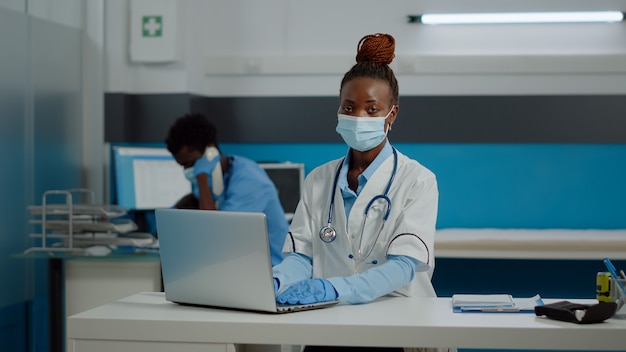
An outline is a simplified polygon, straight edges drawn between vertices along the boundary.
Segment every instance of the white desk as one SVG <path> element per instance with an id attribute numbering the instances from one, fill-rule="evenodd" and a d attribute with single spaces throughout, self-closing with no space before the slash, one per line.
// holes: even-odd
<path id="1" fill-rule="evenodd" d="M 449 298 L 388 298 L 362 305 L 342 305 L 319 310 L 278 315 L 183 306 L 167 302 L 162 293 L 144 292 L 71 316 L 68 321 L 68 337 L 74 352 L 125 351 L 228 351 L 228 343 L 257 344 L 383 346 L 394 347 L 415 346 L 430 347 L 434 346 L 497 349 L 596 350 L 626 350 L 626 317 L 612 318 L 600 324 L 581 325 L 552 320 L 532 314 L 508 313 L 452 313 Z"/>

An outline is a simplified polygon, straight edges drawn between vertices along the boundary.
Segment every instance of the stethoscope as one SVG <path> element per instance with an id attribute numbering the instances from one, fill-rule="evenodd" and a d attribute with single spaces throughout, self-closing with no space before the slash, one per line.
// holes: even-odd
<path id="1" fill-rule="evenodd" d="M 385 213 L 383 217 L 383 222 L 376 238 L 376 242 L 389 215 L 391 208 L 391 201 L 388 195 L 388 193 L 395 177 L 397 169 L 398 158 L 396 149 L 392 147 L 394 162 L 392 173 L 389 180 L 384 193 L 374 196 L 368 203 L 364 211 L 364 215 L 365 215 L 361 229 L 362 231 L 364 228 L 364 224 L 366 217 L 367 219 L 368 212 L 373 203 L 380 199 L 384 200 L 387 205 Z M 332 215 L 334 208 L 334 201 L 338 180 L 343 163 L 343 161 L 339 163 L 334 180 L 328 215 L 328 223 L 320 229 L 319 234 L 320 239 L 324 242 L 327 243 L 333 242 L 337 237 L 337 233 L 335 229 L 332 225 Z M 365 257 L 369 256 L 371 249 L 368 254 Z M 359 243 L 359 252 L 361 247 Z M 361 234 L 361 242 L 363 237 Z"/>

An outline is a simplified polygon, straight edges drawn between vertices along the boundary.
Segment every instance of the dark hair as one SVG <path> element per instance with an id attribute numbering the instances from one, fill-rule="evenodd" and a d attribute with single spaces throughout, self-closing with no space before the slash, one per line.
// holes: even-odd
<path id="1" fill-rule="evenodd" d="M 345 74 L 341 82 L 340 93 L 344 84 L 356 78 L 365 77 L 386 81 L 389 85 L 391 90 L 393 104 L 398 104 L 399 99 L 398 86 L 397 80 L 393 71 L 389 65 L 393 60 L 395 56 L 395 38 L 389 34 L 377 33 L 364 36 L 359 42 L 357 46 L 356 64 Z"/>
<path id="2" fill-rule="evenodd" d="M 168 151 L 174 155 L 178 153 L 183 146 L 187 146 L 203 153 L 206 148 L 210 145 L 217 145 L 216 135 L 217 135 L 216 127 L 202 114 L 187 114 L 178 118 L 171 126 L 165 141 Z"/>

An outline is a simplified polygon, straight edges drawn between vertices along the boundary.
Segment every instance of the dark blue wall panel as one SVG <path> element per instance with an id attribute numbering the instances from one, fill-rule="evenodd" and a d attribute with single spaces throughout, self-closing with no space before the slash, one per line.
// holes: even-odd
<path id="1" fill-rule="evenodd" d="M 400 110 L 393 133 L 396 142 L 487 143 L 626 143 L 626 121 L 623 117 L 623 108 L 626 104 L 626 95 L 553 95 L 549 96 L 402 96 L 400 102 Z M 105 101 L 106 142 L 161 142 L 170 124 L 179 116 L 188 112 L 205 113 L 218 127 L 220 139 L 225 142 L 306 143 L 340 142 L 341 138 L 334 132 L 339 97 L 205 97 L 186 94 L 140 94 L 106 93 Z"/>

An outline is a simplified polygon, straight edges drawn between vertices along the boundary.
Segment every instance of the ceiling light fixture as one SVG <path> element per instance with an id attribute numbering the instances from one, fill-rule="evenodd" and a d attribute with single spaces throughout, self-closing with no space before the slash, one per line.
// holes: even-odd
<path id="1" fill-rule="evenodd" d="M 498 24 L 521 23 L 577 23 L 600 22 L 619 22 L 624 20 L 624 13 L 617 11 L 585 11 L 583 12 L 530 12 L 508 13 L 459 13 L 449 14 L 439 13 L 416 15 L 409 15 L 409 23 L 418 23 L 431 25 L 444 24 Z"/>

